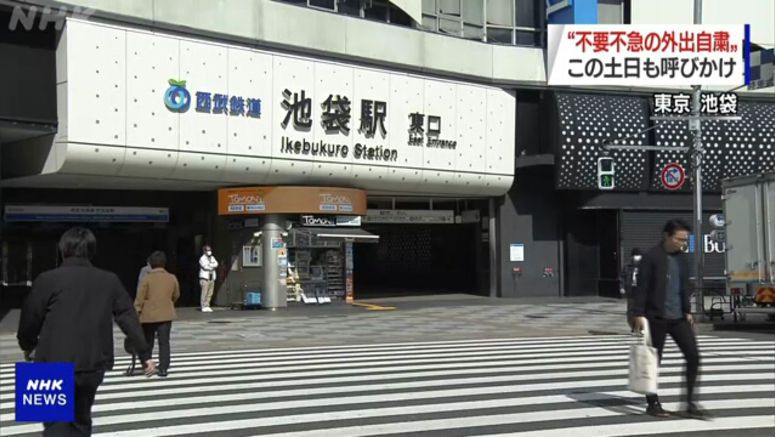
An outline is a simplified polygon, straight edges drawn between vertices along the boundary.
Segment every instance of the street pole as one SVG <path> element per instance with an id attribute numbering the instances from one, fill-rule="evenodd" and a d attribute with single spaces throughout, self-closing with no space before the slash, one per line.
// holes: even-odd
<path id="1" fill-rule="evenodd" d="M 702 237 L 703 213 L 702 196 L 703 192 L 702 179 L 703 150 L 702 145 L 702 131 L 700 115 L 701 105 L 701 86 L 696 84 L 693 88 L 692 103 L 692 116 L 696 117 L 688 123 L 693 135 L 693 146 L 692 150 L 694 170 L 694 217 L 695 221 L 694 228 L 695 242 L 694 246 L 695 274 L 695 295 L 697 300 L 696 311 L 700 321 L 705 320 L 703 283 L 704 269 L 704 242 Z M 694 0 L 694 24 L 699 25 L 702 21 L 702 0 Z"/>

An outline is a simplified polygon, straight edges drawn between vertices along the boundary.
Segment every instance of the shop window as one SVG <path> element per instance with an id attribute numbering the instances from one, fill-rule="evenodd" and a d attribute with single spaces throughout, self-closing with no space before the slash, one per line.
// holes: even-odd
<path id="1" fill-rule="evenodd" d="M 483 27 L 479 26 L 472 25 L 464 22 L 463 33 L 463 37 L 467 39 L 479 40 L 483 40 L 484 36 L 484 31 Z"/>
<path id="2" fill-rule="evenodd" d="M 387 0 L 275 0 L 295 4 L 305 4 L 316 9 L 327 10 L 345 15 L 375 20 L 468 39 L 499 44 L 513 44 L 539 47 L 543 46 L 545 20 L 542 15 L 545 11 L 545 6 L 542 0 L 422 0 L 422 14 L 421 23 L 417 23 L 404 11 Z M 626 0 L 618 0 L 622 4 L 627 5 Z"/>
<path id="3" fill-rule="evenodd" d="M 464 22 L 468 24 L 474 25 L 483 26 L 483 3 L 480 1 L 464 1 L 462 4 L 462 17 Z"/>
<path id="4" fill-rule="evenodd" d="M 598 24 L 624 24 L 624 0 L 598 0 Z"/>
<path id="5" fill-rule="evenodd" d="M 496 28 L 487 26 L 487 41 L 497 43 L 512 44 L 512 29 Z"/>
<path id="6" fill-rule="evenodd" d="M 371 6 L 364 8 L 364 14 L 365 18 L 372 19 L 384 22 L 388 22 L 388 7 L 386 3 L 380 2 L 371 2 Z"/>
<path id="7" fill-rule="evenodd" d="M 445 18 L 439 17 L 438 21 L 439 27 L 439 32 L 451 35 L 461 35 L 461 22 L 456 20 L 452 20 Z"/>
<path id="8" fill-rule="evenodd" d="M 460 0 L 437 0 L 438 7 L 438 11 L 440 14 L 451 15 L 455 15 L 459 17 L 461 14 Z M 479 3 L 474 1 L 470 3 Z"/>
<path id="9" fill-rule="evenodd" d="M 515 37 L 515 44 L 519 46 L 542 46 L 542 33 L 538 31 L 532 30 L 521 30 L 517 29 Z"/>
<path id="10" fill-rule="evenodd" d="M 414 20 L 407 14 L 401 9 L 396 7 L 391 4 L 388 9 L 388 22 L 391 24 L 395 24 L 410 27 L 414 27 Z"/>
<path id="11" fill-rule="evenodd" d="M 513 20 L 514 16 L 513 7 L 513 0 L 487 0 L 486 4 L 487 14 L 487 23 L 500 26 L 513 26 L 514 24 Z M 511 42 L 510 38 L 508 42 Z"/>
<path id="12" fill-rule="evenodd" d="M 337 5 L 339 13 L 350 16 L 358 17 L 362 17 L 361 12 L 362 8 L 361 7 L 362 0 L 339 0 Z"/>
<path id="13" fill-rule="evenodd" d="M 423 30 L 434 32 L 438 31 L 437 26 L 437 18 L 433 15 L 423 15 L 422 20 L 422 24 L 421 26 Z"/>
<path id="14" fill-rule="evenodd" d="M 516 0 L 515 7 L 515 24 L 517 27 L 540 28 L 542 23 L 538 14 L 537 2 L 533 0 Z"/>
<path id="15" fill-rule="evenodd" d="M 336 6 L 337 0 L 308 0 L 308 6 L 318 8 L 334 11 L 336 10 Z"/>

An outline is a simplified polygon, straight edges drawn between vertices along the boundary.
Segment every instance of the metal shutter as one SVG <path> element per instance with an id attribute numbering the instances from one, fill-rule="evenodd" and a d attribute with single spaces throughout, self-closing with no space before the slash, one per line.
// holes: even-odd
<path id="1" fill-rule="evenodd" d="M 686 220 L 689 224 L 693 225 L 692 213 L 684 211 L 675 212 L 657 211 L 622 211 L 620 234 L 621 259 L 623 264 L 627 262 L 630 256 L 630 252 L 633 248 L 638 247 L 645 251 L 656 245 L 660 240 L 663 226 L 670 219 L 678 218 Z M 710 253 L 706 251 L 704 277 L 724 277 L 724 266 L 723 245 L 716 245 Z M 706 213 L 704 217 L 703 236 L 698 243 L 701 249 L 704 245 L 704 235 L 709 235 L 712 228 L 709 224 L 709 216 L 715 213 Z M 694 264 L 691 260 L 691 266 L 692 276 L 694 273 Z M 715 251 L 718 246 L 718 252 Z"/>

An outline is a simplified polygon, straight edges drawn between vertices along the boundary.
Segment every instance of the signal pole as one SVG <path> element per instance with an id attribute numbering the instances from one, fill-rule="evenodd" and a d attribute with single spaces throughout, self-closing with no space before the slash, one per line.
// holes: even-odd
<path id="1" fill-rule="evenodd" d="M 703 221 L 703 207 L 702 196 L 703 192 L 702 179 L 703 152 L 702 143 L 702 130 L 700 114 L 701 106 L 701 86 L 696 84 L 693 88 L 692 103 L 692 118 L 689 122 L 689 127 L 693 134 L 693 142 L 692 153 L 694 168 L 694 224 L 695 246 L 694 250 L 695 272 L 695 281 L 696 313 L 701 321 L 705 321 L 704 302 L 704 249 L 702 229 Z M 694 25 L 702 24 L 702 0 L 694 0 Z"/>

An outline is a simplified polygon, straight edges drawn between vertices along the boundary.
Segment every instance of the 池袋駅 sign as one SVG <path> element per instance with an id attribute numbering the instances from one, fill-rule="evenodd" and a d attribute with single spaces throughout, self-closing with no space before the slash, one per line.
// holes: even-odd
<path id="1" fill-rule="evenodd" d="M 549 86 L 586 86 L 593 85 L 630 86 L 635 83 L 645 86 L 685 86 L 689 85 L 740 86 L 747 84 L 746 65 L 750 65 L 749 52 L 750 42 L 745 25 L 548 25 Z"/>
<path id="2" fill-rule="evenodd" d="M 399 158 L 397 149 L 390 148 L 383 144 L 387 134 L 385 124 L 388 117 L 388 103 L 381 101 L 361 98 L 358 132 L 364 135 L 366 140 L 353 144 L 352 151 L 348 145 L 324 140 L 313 141 L 286 136 L 282 137 L 280 150 L 286 154 L 305 155 L 315 157 L 324 157 L 347 158 L 351 155 L 358 160 L 396 162 Z M 457 140 L 444 139 L 442 135 L 442 118 L 437 115 L 427 115 L 419 112 L 411 112 L 406 123 L 408 136 L 406 145 L 410 146 L 452 150 L 457 148 Z M 296 131 L 304 132 L 311 130 L 313 123 L 313 101 L 305 89 L 295 92 L 285 89 L 281 94 L 283 99 L 280 105 L 284 114 L 279 126 L 286 131 L 291 124 Z M 352 116 L 351 100 L 347 96 L 330 94 L 321 103 L 320 123 L 327 134 L 350 135 Z"/>

